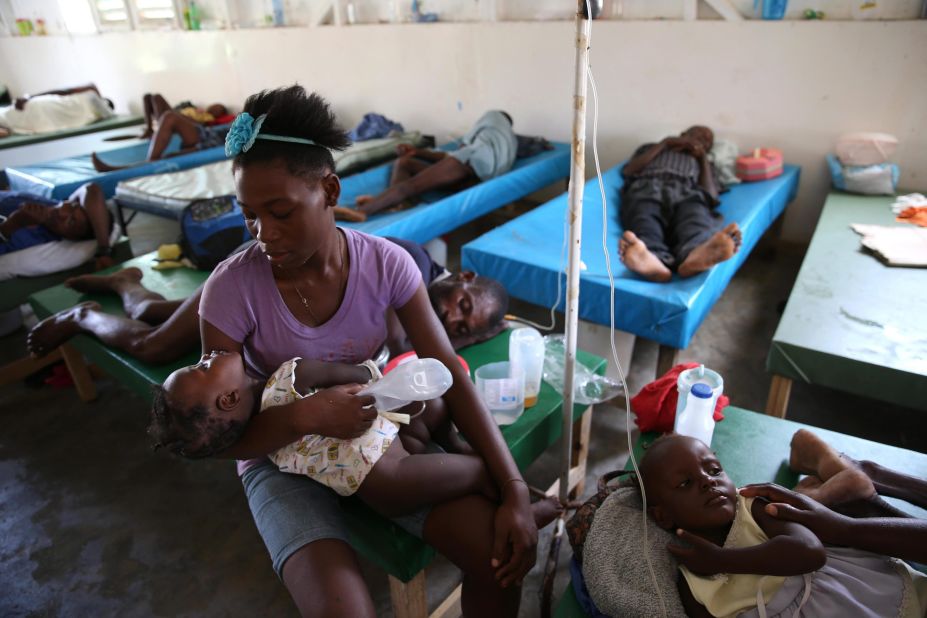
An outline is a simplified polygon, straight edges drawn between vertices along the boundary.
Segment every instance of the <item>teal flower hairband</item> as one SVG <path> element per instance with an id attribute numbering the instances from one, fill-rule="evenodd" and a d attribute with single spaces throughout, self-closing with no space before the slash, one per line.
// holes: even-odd
<path id="1" fill-rule="evenodd" d="M 232 124 L 226 137 L 225 150 L 227 156 L 232 157 L 249 150 L 253 145 L 256 139 L 260 139 L 296 143 L 324 147 L 312 140 L 301 138 L 264 133 L 260 133 L 260 129 L 268 114 L 264 114 L 255 119 L 246 111 L 237 116 Z"/>

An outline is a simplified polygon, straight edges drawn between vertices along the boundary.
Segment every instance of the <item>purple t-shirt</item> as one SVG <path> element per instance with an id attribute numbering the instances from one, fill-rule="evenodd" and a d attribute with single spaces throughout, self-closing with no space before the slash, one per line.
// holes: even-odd
<path id="1" fill-rule="evenodd" d="M 228 258 L 217 266 L 205 284 L 199 310 L 201 317 L 233 339 L 242 343 L 246 369 L 254 375 L 266 379 L 283 363 L 296 356 L 330 362 L 360 363 L 370 358 L 383 344 L 387 335 L 386 308 L 399 309 L 410 300 L 422 281 L 422 275 L 411 256 L 402 248 L 384 239 L 344 228 L 350 262 L 344 299 L 334 315 L 325 323 L 317 327 L 306 326 L 296 319 L 285 304 L 273 279 L 272 267 L 257 244 Z M 258 460 L 238 461 L 238 475 L 242 474 Z"/>
<path id="2" fill-rule="evenodd" d="M 306 326 L 296 319 L 285 304 L 275 283 L 271 266 L 257 244 L 219 264 L 206 282 L 199 310 L 201 317 L 231 338 L 242 343 L 246 369 L 255 376 L 267 378 L 284 362 L 296 356 L 330 362 L 360 363 L 370 358 L 383 344 L 387 336 L 386 308 L 398 309 L 408 302 L 422 282 L 421 273 L 410 255 L 402 248 L 384 239 L 344 228 L 350 258 L 346 290 L 342 304 L 327 322 L 317 327 Z"/>

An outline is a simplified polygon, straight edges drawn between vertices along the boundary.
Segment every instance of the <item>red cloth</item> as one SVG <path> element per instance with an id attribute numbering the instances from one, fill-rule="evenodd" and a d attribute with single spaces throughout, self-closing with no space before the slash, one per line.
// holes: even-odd
<path id="1" fill-rule="evenodd" d="M 216 117 L 213 121 L 205 124 L 212 125 L 222 125 L 231 123 L 235 120 L 236 116 L 231 114 L 227 114 L 222 116 Z"/>
<path id="2" fill-rule="evenodd" d="M 699 363 L 688 363 L 675 366 L 665 374 L 647 385 L 635 396 L 631 400 L 631 408 L 636 416 L 636 423 L 641 431 L 656 431 L 664 433 L 673 431 L 678 397 L 677 383 L 680 373 L 688 369 L 699 367 Z M 717 401 L 713 417 L 716 422 L 724 419 L 722 411 L 729 403 L 729 398 L 722 394 Z"/>

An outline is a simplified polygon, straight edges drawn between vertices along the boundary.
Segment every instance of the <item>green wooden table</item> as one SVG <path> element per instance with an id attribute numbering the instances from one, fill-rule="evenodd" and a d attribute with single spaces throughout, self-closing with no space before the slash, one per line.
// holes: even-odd
<path id="1" fill-rule="evenodd" d="M 725 420 L 717 424 L 713 437 L 712 446 L 726 472 L 738 486 L 761 482 L 774 482 L 787 487 L 793 487 L 800 477 L 788 468 L 791 436 L 803 427 L 812 431 L 836 449 L 858 460 L 870 460 L 917 477 L 927 478 L 927 454 L 915 452 L 742 409 L 730 406 L 724 409 Z M 585 617 L 570 585 L 557 604 L 554 615 L 560 618 Z M 916 517 L 927 518 L 927 511 L 893 498 L 886 498 L 887 501 Z M 649 433 L 641 436 L 635 444 L 635 454 L 638 459 L 642 456 L 644 448 L 655 440 L 659 434 Z"/>
<path id="2" fill-rule="evenodd" d="M 379 516 L 356 499 L 343 500 L 350 529 L 352 545 L 364 556 L 389 573 L 395 615 L 400 616 L 424 616 L 426 612 L 424 569 L 436 554 L 431 547 L 388 520 Z M 537 405 L 526 410 L 513 424 L 502 427 L 502 433 L 519 468 L 525 468 L 560 438 L 562 426 L 562 397 L 546 383 L 542 383 Z M 199 357 L 199 341 L 190 342 L 190 355 L 171 365 L 150 365 L 107 347 L 94 338 L 81 335 L 72 340 L 73 346 L 104 371 L 124 383 L 146 400 L 150 399 L 152 385 L 161 383 L 176 368 L 196 362 Z M 209 276 L 206 272 L 183 269 L 156 271 L 152 269 L 153 253 L 126 262 L 120 267 L 135 266 L 143 270 L 143 284 L 168 299 L 186 298 Z M 45 317 L 84 300 L 97 300 L 108 313 L 122 314 L 120 300 L 114 295 L 96 294 L 82 295 L 61 285 L 32 295 L 30 301 L 38 317 Z M 577 405 L 574 409 L 573 469 L 570 476 L 575 493 L 582 493 L 592 407 Z M 509 330 L 486 342 L 468 347 L 460 352 L 472 371 L 485 364 L 507 359 Z M 605 374 L 605 359 L 579 351 L 578 359 L 596 373 Z"/>
<path id="3" fill-rule="evenodd" d="M 922 317 L 927 304 L 927 269 L 889 267 L 860 249 L 860 236 L 850 229 L 850 224 L 909 225 L 895 222 L 889 206 L 894 198 L 831 193 L 828 197 L 769 351 L 766 367 L 773 375 L 766 413 L 785 417 L 792 380 L 799 380 L 913 408 L 927 411 L 927 330 Z"/>

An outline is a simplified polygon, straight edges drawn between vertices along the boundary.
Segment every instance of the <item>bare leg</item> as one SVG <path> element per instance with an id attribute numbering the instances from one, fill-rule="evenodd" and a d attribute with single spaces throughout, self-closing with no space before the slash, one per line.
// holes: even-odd
<path id="1" fill-rule="evenodd" d="M 200 140 L 199 124 L 174 111 L 168 111 L 163 113 L 159 119 L 157 128 L 150 142 L 146 161 L 152 161 L 161 159 L 172 137 L 175 133 L 181 136 L 181 152 L 188 152 L 193 150 Z M 100 172 L 114 171 L 131 167 L 131 165 L 116 166 L 108 164 L 100 159 L 94 151 L 91 155 L 92 163 L 95 169 Z"/>
<path id="2" fill-rule="evenodd" d="M 400 440 L 395 440 L 369 473 L 357 492 L 358 497 L 382 514 L 391 517 L 413 512 L 427 505 L 443 502 L 476 493 L 492 498 L 497 497 L 497 490 L 480 458 L 475 456 L 451 454 L 429 454 L 409 455 L 404 449 Z"/>
<path id="3" fill-rule="evenodd" d="M 901 499 L 919 507 L 927 509 L 927 481 L 886 468 L 872 461 L 856 461 L 842 454 L 843 459 L 862 470 L 872 481 L 877 492 L 882 495 Z"/>
<path id="4" fill-rule="evenodd" d="M 413 157 L 412 155 L 405 155 L 398 158 L 393 165 L 390 179 L 389 188 L 407 180 L 428 168 L 435 163 Z M 375 200 L 377 196 L 369 195 L 362 195 L 357 197 L 355 202 L 358 207 L 365 206 Z"/>
<path id="5" fill-rule="evenodd" d="M 427 452 L 427 443 L 432 440 L 449 453 L 468 454 L 474 454 L 473 450 L 457 433 L 454 427 L 447 407 L 442 398 L 438 398 L 427 402 L 424 412 L 411 420 L 410 424 L 401 428 L 399 436 L 406 451 L 411 454 L 423 454 Z"/>
<path id="6" fill-rule="evenodd" d="M 354 552 L 347 543 L 334 539 L 323 539 L 308 544 L 299 549 L 288 558 L 282 569 L 283 580 L 302 617 L 314 617 L 375 618 L 375 610 Z"/>
<path id="7" fill-rule="evenodd" d="M 154 95 L 150 93 L 143 94 L 143 110 L 145 122 L 145 128 L 142 134 L 138 135 L 140 139 L 148 139 L 153 135 L 154 129 L 153 125 L 156 118 L 157 118 L 161 115 L 154 111 L 153 97 L 158 95 Z"/>
<path id="8" fill-rule="evenodd" d="M 170 318 L 161 325 L 154 327 L 143 322 L 102 312 L 98 303 L 85 302 L 47 318 L 34 327 L 27 337 L 27 347 L 33 355 L 40 356 L 47 354 L 77 334 L 83 333 L 95 336 L 108 346 L 121 350 L 136 358 L 149 363 L 158 364 L 176 360 L 199 345 L 199 322 L 198 309 L 200 294 L 195 294 L 183 302 Z"/>
<path id="9" fill-rule="evenodd" d="M 796 490 L 828 506 L 860 500 L 868 500 L 876 495 L 876 490 L 871 480 L 857 467 L 852 464 L 817 436 L 808 430 L 802 429 L 794 434 L 791 443 L 790 467 L 797 472 L 813 475 L 796 486 Z"/>
<path id="10" fill-rule="evenodd" d="M 65 286 L 83 293 L 111 292 L 120 296 L 124 310 L 130 318 L 153 324 L 159 324 L 169 319 L 182 303 L 182 300 L 168 301 L 161 295 L 146 288 L 141 284 L 142 272 L 139 268 L 128 268 L 108 275 L 88 274 L 70 278 L 64 282 Z M 201 294 L 201 289 L 194 294 Z"/>
<path id="11" fill-rule="evenodd" d="M 719 263 L 725 261 L 734 255 L 738 250 L 742 240 L 742 234 L 737 224 L 732 222 L 722 230 L 716 233 L 706 242 L 692 250 L 679 267 L 678 272 L 681 277 L 690 277 L 705 271 Z"/>
<path id="12" fill-rule="evenodd" d="M 200 142 L 200 131 L 198 123 L 177 112 L 168 109 L 160 116 L 157 130 L 149 145 L 147 160 L 152 161 L 161 159 L 163 154 L 169 143 L 172 136 L 176 133 L 181 136 L 181 150 L 189 149 L 194 147 Z"/>
<path id="13" fill-rule="evenodd" d="M 647 247 L 632 231 L 626 230 L 619 240 L 619 256 L 625 267 L 651 281 L 660 282 L 667 282 L 672 278 L 672 271 L 653 253 Z"/>
<path id="14" fill-rule="evenodd" d="M 445 157 L 414 176 L 391 187 L 365 204 L 359 205 L 358 209 L 368 215 L 373 214 L 385 209 L 398 205 L 404 201 L 432 190 L 454 186 L 477 177 L 471 168 L 452 157 Z"/>
<path id="15" fill-rule="evenodd" d="M 518 586 L 501 587 L 495 579 L 495 573 L 491 565 L 494 534 L 495 504 L 482 496 L 472 495 L 460 499 L 435 505 L 429 514 L 424 527 L 424 539 L 463 571 L 462 610 L 464 616 L 517 616 L 522 589 Z"/>

